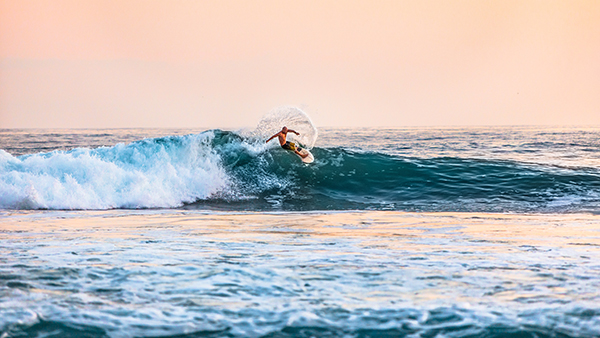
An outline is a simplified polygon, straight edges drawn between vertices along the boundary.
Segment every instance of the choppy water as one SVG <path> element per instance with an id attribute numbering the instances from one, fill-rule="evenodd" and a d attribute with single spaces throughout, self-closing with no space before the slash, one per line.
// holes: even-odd
<path id="1" fill-rule="evenodd" d="M 302 143 L 314 142 L 315 164 L 305 165 L 294 155 L 264 141 L 266 131 L 180 130 L 0 130 L 0 337 L 600 337 L 600 194 L 600 128 L 496 128 L 320 129 Z"/>
<path id="2" fill-rule="evenodd" d="M 25 212 L 5 213 L 0 238 L 0 330 L 10 337 L 138 337 L 143 336 L 222 337 L 597 337 L 600 333 L 600 228 L 596 215 L 539 215 L 535 216 L 383 212 L 275 213 L 210 213 L 194 211 L 169 211 Z"/>

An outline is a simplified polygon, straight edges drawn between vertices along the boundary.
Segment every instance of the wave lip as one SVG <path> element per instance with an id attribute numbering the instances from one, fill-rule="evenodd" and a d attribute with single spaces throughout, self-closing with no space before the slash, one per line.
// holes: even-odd
<path id="1" fill-rule="evenodd" d="M 210 131 L 195 135 L 175 136 L 143 140 L 126 145 L 122 144 L 94 149 L 79 148 L 68 151 L 59 151 L 14 157 L 4 151 L 0 151 L 0 208 L 11 209 L 92 209 L 174 207 L 208 197 L 225 188 L 230 182 L 220 163 L 219 157 L 214 153 L 211 143 L 214 138 L 214 132 Z"/>

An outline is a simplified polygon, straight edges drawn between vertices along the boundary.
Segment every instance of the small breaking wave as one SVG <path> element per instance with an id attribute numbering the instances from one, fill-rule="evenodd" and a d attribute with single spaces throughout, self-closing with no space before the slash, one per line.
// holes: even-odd
<path id="1" fill-rule="evenodd" d="M 521 312 L 476 310 L 456 307 L 442 307 L 427 309 L 410 308 L 398 309 L 362 309 L 351 311 L 341 308 L 326 308 L 315 312 L 298 309 L 279 311 L 244 310 L 240 311 L 212 310 L 190 305 L 189 314 L 178 313 L 170 316 L 161 315 L 159 311 L 147 310 L 138 318 L 128 318 L 123 314 L 129 311 L 112 311 L 116 314 L 90 313 L 85 316 L 74 314 L 59 315 L 60 309 L 56 312 L 63 320 L 46 320 L 35 315 L 30 319 L 0 328 L 11 337 L 57 336 L 72 337 L 123 337 L 127 336 L 146 337 L 353 337 L 493 337 L 499 338 L 520 337 L 597 337 L 600 332 L 598 328 L 600 315 L 597 309 L 576 308 L 563 311 L 552 309 L 529 310 Z"/>

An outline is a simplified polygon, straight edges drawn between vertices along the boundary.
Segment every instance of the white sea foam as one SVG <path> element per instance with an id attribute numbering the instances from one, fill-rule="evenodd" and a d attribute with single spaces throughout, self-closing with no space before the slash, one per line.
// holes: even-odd
<path id="1" fill-rule="evenodd" d="M 219 157 L 210 146 L 210 142 L 214 137 L 214 133 L 206 132 L 201 134 L 144 140 L 127 145 L 121 144 L 111 147 L 92 149 L 79 148 L 67 152 L 59 151 L 16 157 L 0 150 L 0 208 L 31 209 L 94 209 L 174 207 L 208 197 L 224 189 L 230 184 L 229 179 L 221 166 Z"/>

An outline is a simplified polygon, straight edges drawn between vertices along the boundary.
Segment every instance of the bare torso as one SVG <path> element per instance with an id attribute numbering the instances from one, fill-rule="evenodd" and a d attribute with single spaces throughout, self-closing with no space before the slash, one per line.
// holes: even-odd
<path id="1" fill-rule="evenodd" d="M 286 142 L 287 132 L 280 131 L 278 134 L 279 143 L 283 146 Z"/>

